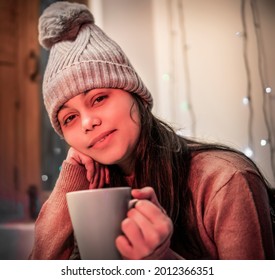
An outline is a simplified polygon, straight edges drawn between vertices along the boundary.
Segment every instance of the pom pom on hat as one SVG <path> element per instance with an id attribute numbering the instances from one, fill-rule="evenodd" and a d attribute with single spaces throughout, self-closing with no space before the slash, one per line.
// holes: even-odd
<path id="1" fill-rule="evenodd" d="M 94 23 L 94 17 L 85 5 L 76 3 L 64 2 L 56 2 L 47 8 L 42 15 L 39 20 L 39 41 L 42 46 L 46 49 L 50 49 L 56 42 L 63 40 L 74 40 L 78 33 L 80 28 L 83 24 L 90 23 Z"/>
<path id="2" fill-rule="evenodd" d="M 94 22 L 94 17 L 85 5 L 76 3 L 64 2 L 56 2 L 44 10 L 39 20 L 39 42 L 45 48 L 50 50 L 50 54 L 44 75 L 42 88 L 44 103 L 52 125 L 55 130 L 62 138 L 63 136 L 58 117 L 58 113 L 61 107 L 69 100 L 77 95 L 96 88 L 115 88 L 124 90 L 130 93 L 138 95 L 146 106 L 151 109 L 153 105 L 153 100 L 150 93 L 138 75 L 120 46 L 105 34 Z"/>

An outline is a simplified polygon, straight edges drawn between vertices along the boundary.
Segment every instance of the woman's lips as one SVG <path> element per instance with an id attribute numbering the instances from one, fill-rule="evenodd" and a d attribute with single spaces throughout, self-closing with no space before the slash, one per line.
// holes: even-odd
<path id="1" fill-rule="evenodd" d="M 100 143 L 104 141 L 107 137 L 115 131 L 116 130 L 109 130 L 111 131 L 107 131 L 100 134 L 92 140 L 90 144 L 89 143 L 88 148 L 92 148 L 94 146 L 98 143 Z"/>

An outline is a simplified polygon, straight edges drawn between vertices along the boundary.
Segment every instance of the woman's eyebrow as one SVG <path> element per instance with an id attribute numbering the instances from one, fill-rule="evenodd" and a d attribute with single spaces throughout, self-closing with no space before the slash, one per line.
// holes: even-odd
<path id="1" fill-rule="evenodd" d="M 59 108 L 58 113 L 62 110 L 69 108 L 67 105 L 64 104 Z"/>
<path id="2" fill-rule="evenodd" d="M 93 89 L 87 90 L 83 92 L 84 96 L 85 96 L 89 95 L 94 96 L 98 94 L 100 94 L 106 92 L 107 92 L 107 90 L 102 88 L 97 89 L 95 92 Z"/>
<path id="3" fill-rule="evenodd" d="M 92 90 L 90 89 L 85 91 L 84 90 L 83 94 L 86 95 Z"/>

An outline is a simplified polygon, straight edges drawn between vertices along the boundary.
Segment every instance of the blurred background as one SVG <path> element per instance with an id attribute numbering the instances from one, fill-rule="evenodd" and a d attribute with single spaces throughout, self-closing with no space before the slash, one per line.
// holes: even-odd
<path id="1" fill-rule="evenodd" d="M 154 97 L 154 112 L 157 116 L 175 126 L 182 135 L 196 137 L 203 140 L 219 142 L 232 146 L 244 152 L 255 161 L 273 186 L 275 185 L 275 59 L 274 45 L 275 41 L 275 0 L 88 0 L 86 1 L 73 1 L 87 4 L 91 9 L 99 26 L 122 47 Z M 34 222 L 43 203 L 51 192 L 59 173 L 59 168 L 66 154 L 66 144 L 53 132 L 43 105 L 41 86 L 43 74 L 48 57 L 48 52 L 40 48 L 37 38 L 37 26 L 40 13 L 55 0 L 0 0 L 0 193 L 0 259 L 26 259 L 32 247 Z"/>

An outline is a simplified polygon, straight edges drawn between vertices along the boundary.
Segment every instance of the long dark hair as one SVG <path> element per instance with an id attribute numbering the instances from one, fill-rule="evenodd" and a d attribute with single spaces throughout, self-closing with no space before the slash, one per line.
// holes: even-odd
<path id="1" fill-rule="evenodd" d="M 163 207 L 175 223 L 179 214 L 179 206 L 184 201 L 189 201 L 187 183 L 188 173 L 188 169 L 190 165 L 191 155 L 187 143 L 184 138 L 178 136 L 175 132 L 172 127 L 155 117 L 147 107 L 143 103 L 139 97 L 133 95 L 139 110 L 140 118 L 141 132 L 135 153 L 134 175 L 133 188 L 141 188 L 147 186 L 152 186 L 155 190 L 159 201 Z M 113 187 L 126 183 L 123 175 L 117 166 L 110 166 L 110 185 Z"/>

